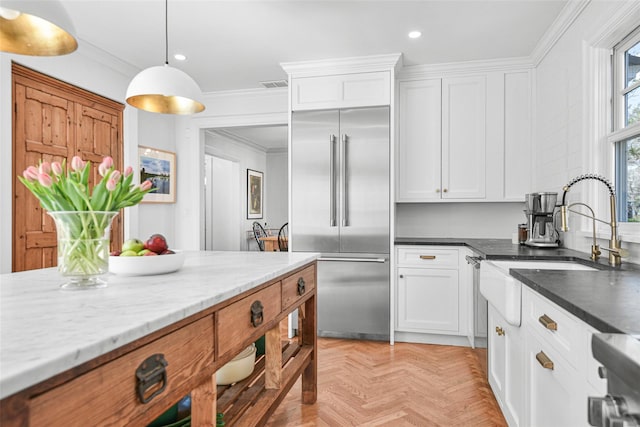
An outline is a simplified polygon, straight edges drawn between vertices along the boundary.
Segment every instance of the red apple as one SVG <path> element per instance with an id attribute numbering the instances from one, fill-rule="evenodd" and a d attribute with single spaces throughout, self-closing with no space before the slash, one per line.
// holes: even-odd
<path id="1" fill-rule="evenodd" d="M 158 254 L 152 251 L 150 251 L 146 253 L 142 256 L 158 256 Z"/>
<path id="2" fill-rule="evenodd" d="M 120 256 L 121 252 L 122 251 L 116 250 L 110 252 L 110 256 Z"/>
<path id="3" fill-rule="evenodd" d="M 175 252 L 169 249 L 167 249 L 160 254 L 160 255 L 175 254 Z"/>
<path id="4" fill-rule="evenodd" d="M 144 247 L 156 253 L 156 254 L 160 254 L 164 251 L 168 249 L 168 245 L 164 236 L 160 234 L 154 234 L 145 242 Z"/>

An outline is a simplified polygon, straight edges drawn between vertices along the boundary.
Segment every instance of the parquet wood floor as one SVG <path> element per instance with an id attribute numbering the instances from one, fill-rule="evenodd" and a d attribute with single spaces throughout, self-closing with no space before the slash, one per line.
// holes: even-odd
<path id="1" fill-rule="evenodd" d="M 480 362 L 472 349 L 461 347 L 403 343 L 392 345 L 382 342 L 318 338 L 318 399 L 314 405 L 302 405 L 300 399 L 300 380 L 292 389 L 267 423 L 268 427 L 335 426 L 507 426 L 480 366 Z"/>

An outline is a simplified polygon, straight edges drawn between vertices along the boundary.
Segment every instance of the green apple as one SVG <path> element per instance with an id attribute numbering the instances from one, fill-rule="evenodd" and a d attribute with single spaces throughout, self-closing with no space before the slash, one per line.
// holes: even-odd
<path id="1" fill-rule="evenodd" d="M 144 249 L 144 244 L 141 240 L 134 238 L 125 241 L 122 246 L 122 251 L 124 252 L 128 251 L 132 251 L 137 253 Z"/>
<path id="2" fill-rule="evenodd" d="M 138 253 L 132 250 L 124 250 L 120 255 L 121 257 L 138 256 Z"/>
<path id="3" fill-rule="evenodd" d="M 136 254 L 139 256 L 144 256 L 151 252 L 153 252 L 148 249 L 143 249 Z"/>

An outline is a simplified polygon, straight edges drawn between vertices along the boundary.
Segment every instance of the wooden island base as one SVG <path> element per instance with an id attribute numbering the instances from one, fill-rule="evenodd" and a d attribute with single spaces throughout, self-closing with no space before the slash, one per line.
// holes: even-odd
<path id="1" fill-rule="evenodd" d="M 302 267 L 126 345 L 6 398 L 0 402 L 0 423 L 3 427 L 28 426 L 147 425 L 187 394 L 191 393 L 191 426 L 216 426 L 216 413 L 224 413 L 225 426 L 256 426 L 265 424 L 297 379 L 302 375 L 302 403 L 313 404 L 317 398 L 316 262 Z M 230 386 L 216 386 L 215 372 L 244 349 L 265 334 L 265 355 L 257 358 L 254 371 L 249 378 Z M 299 336 L 290 342 L 282 342 L 279 323 L 296 309 L 299 315 Z M 164 360 L 167 365 L 141 379 L 135 372 L 150 357 L 155 360 Z"/>

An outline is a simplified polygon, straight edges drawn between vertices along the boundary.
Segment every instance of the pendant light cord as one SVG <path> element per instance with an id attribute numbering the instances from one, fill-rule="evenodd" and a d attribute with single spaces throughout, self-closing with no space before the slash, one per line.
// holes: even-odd
<path id="1" fill-rule="evenodd" d="M 165 65 L 168 65 L 168 0 L 165 0 Z"/>

